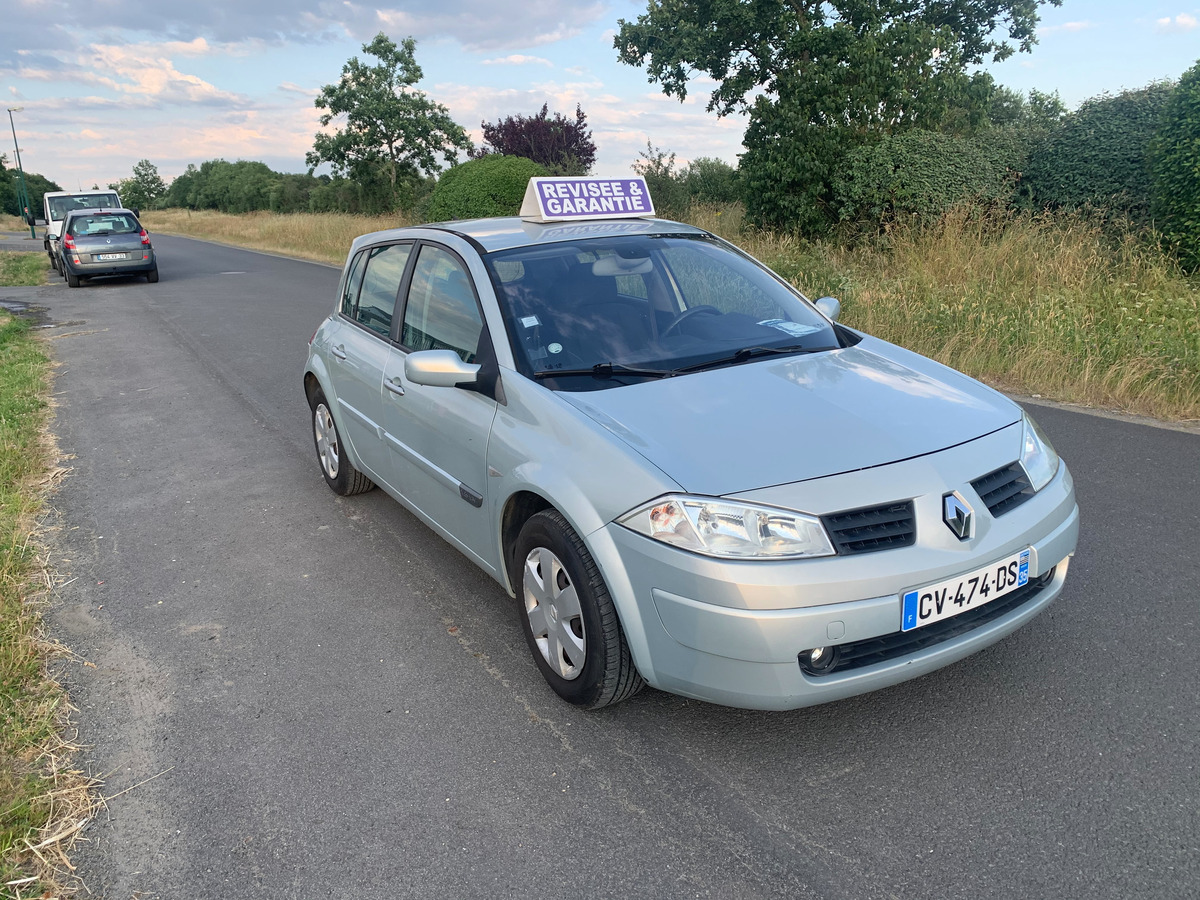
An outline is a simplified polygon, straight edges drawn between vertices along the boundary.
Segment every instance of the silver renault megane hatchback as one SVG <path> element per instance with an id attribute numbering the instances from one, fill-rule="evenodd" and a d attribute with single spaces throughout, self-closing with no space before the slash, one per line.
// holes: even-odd
<path id="1" fill-rule="evenodd" d="M 320 470 L 334 492 L 351 495 L 379 485 L 516 596 L 521 626 L 539 671 L 563 700 L 592 709 L 628 698 L 646 683 L 681 695 L 741 707 L 785 710 L 847 697 L 927 673 L 990 645 L 1030 620 L 1060 595 L 1077 540 L 1078 516 L 1071 475 L 1033 419 L 1003 395 L 942 365 L 838 323 L 837 301 L 812 302 L 736 247 L 697 228 L 656 218 L 599 219 L 561 223 L 513 218 L 456 222 L 365 234 L 350 248 L 335 308 L 311 339 L 304 377 Z"/>

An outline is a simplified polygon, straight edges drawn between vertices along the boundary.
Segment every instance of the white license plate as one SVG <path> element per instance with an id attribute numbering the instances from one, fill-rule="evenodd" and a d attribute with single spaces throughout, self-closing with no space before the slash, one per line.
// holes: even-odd
<path id="1" fill-rule="evenodd" d="M 97 254 L 95 258 L 100 261 L 118 260 L 127 258 L 125 253 L 107 253 L 105 254 Z"/>
<path id="2" fill-rule="evenodd" d="M 960 614 L 985 604 L 1025 586 L 1029 579 L 1030 549 L 1025 549 L 1009 557 L 977 570 L 903 594 L 902 631 L 910 631 Z"/>

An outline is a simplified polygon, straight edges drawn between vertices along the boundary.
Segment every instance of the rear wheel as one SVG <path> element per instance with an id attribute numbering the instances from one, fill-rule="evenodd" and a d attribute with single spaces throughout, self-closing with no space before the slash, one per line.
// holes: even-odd
<path id="1" fill-rule="evenodd" d="M 551 509 L 534 514 L 523 527 L 515 545 L 514 560 L 521 567 L 518 582 L 522 627 L 536 664 L 550 687 L 566 701 L 591 710 L 622 701 L 636 694 L 645 684 L 634 665 L 614 605 L 599 570 L 583 542 L 559 512 Z"/>
<path id="2" fill-rule="evenodd" d="M 322 472 L 328 486 L 337 494 L 347 496 L 365 492 L 374 488 L 375 484 L 366 476 L 355 468 L 344 455 L 337 427 L 322 391 L 317 389 L 310 400 L 313 416 L 313 428 L 315 445 Z"/>
<path id="3" fill-rule="evenodd" d="M 145 274 L 148 283 L 157 283 L 159 280 L 159 274 L 156 266 Z"/>
<path id="4" fill-rule="evenodd" d="M 81 282 L 80 278 L 68 270 L 64 270 L 64 272 L 68 285 L 73 288 L 79 287 Z"/>

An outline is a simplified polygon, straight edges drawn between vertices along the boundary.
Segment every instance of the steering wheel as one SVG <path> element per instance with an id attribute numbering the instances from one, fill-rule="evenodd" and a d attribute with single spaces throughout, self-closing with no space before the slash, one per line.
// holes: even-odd
<path id="1" fill-rule="evenodd" d="M 659 335 L 660 339 L 668 336 L 679 329 L 684 322 L 700 314 L 711 315 L 722 315 L 721 311 L 710 305 L 699 305 L 688 309 L 679 314 Z"/>

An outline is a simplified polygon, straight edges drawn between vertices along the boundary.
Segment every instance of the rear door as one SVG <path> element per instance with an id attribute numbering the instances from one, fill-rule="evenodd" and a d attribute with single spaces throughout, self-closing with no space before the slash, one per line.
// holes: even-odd
<path id="1" fill-rule="evenodd" d="M 353 260 L 343 291 L 341 310 L 331 337 L 328 363 L 340 424 L 364 471 L 375 481 L 386 484 L 392 482 L 390 459 L 383 437 L 383 376 L 391 348 L 389 339 L 398 295 L 412 250 L 412 243 L 396 243 L 364 249 Z"/>

